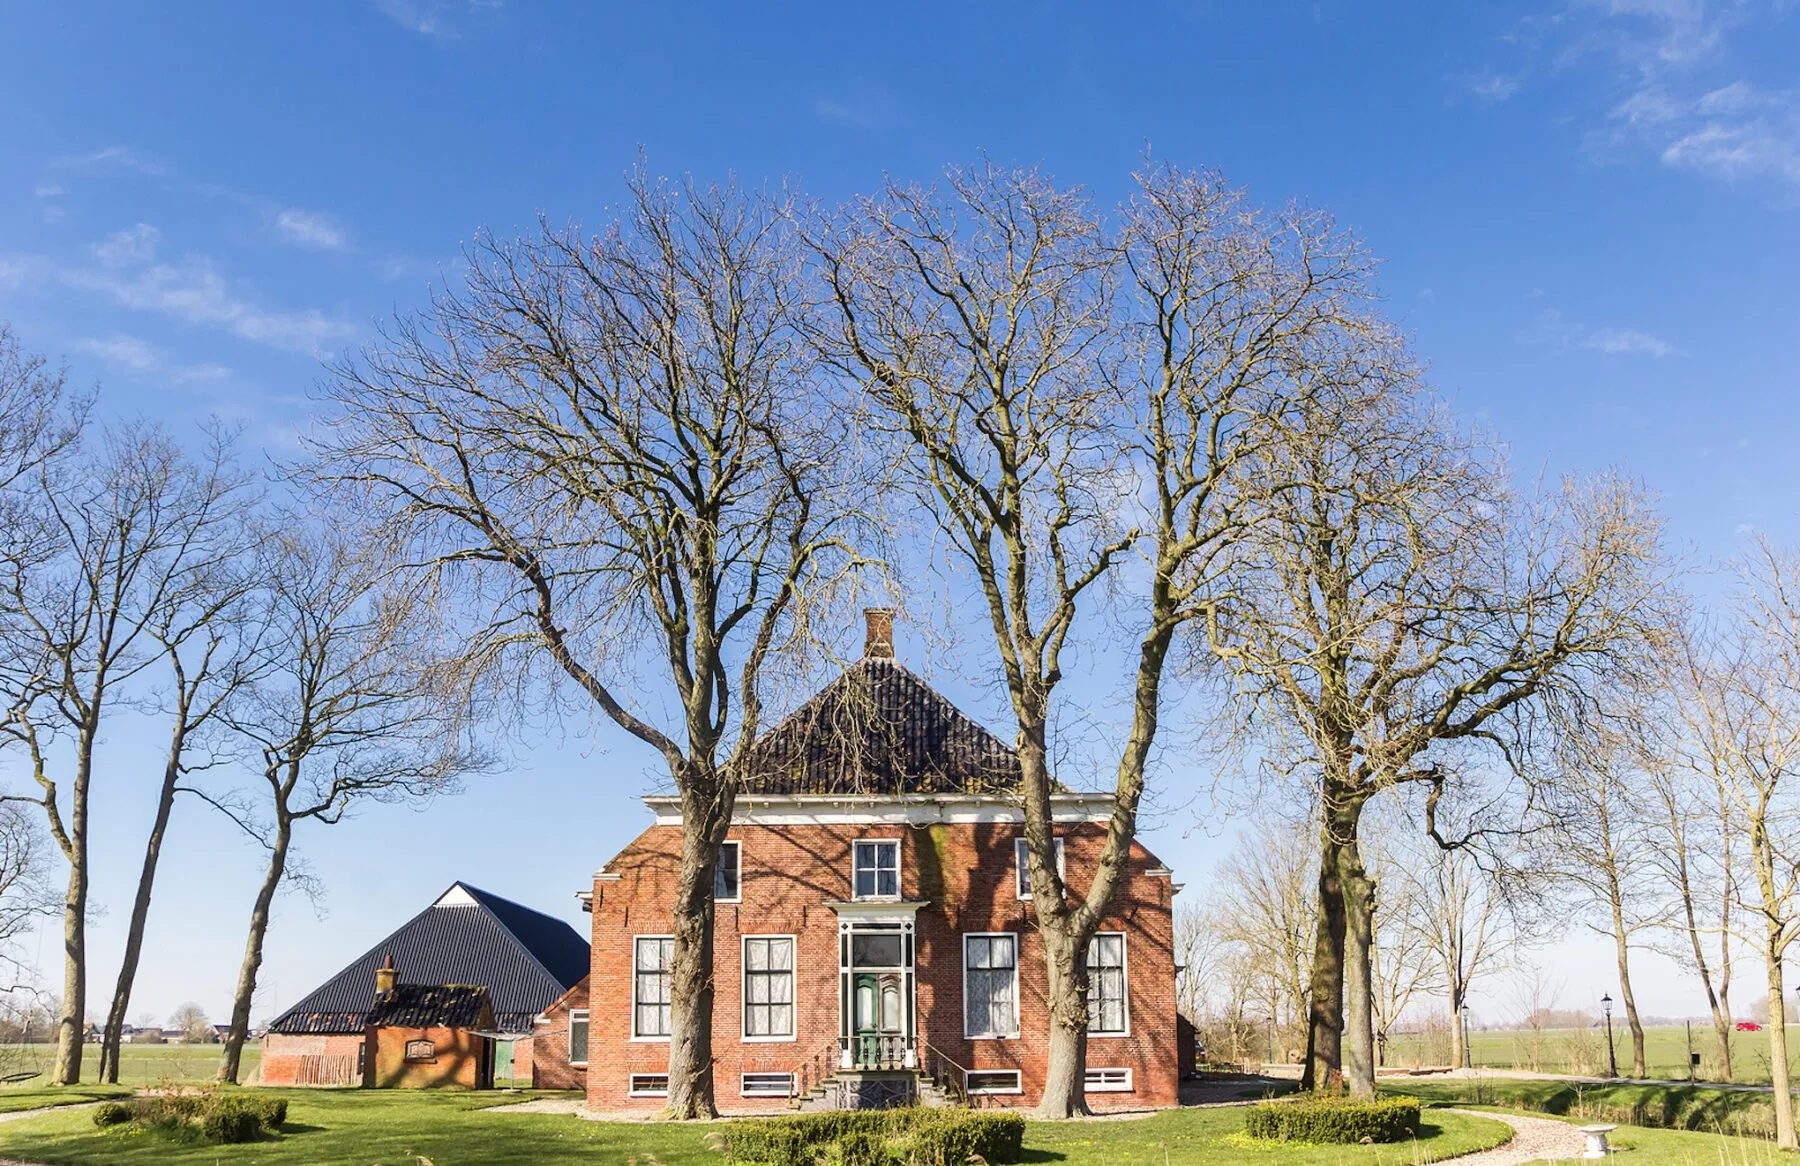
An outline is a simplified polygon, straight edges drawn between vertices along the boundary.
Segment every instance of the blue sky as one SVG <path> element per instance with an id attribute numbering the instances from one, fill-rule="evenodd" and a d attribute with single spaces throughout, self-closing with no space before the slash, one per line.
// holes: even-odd
<path id="1" fill-rule="evenodd" d="M 12 4 L 0 9 L 0 42 L 13 47 L 0 95 L 0 313 L 31 349 L 66 356 L 76 382 L 101 384 L 107 412 L 151 415 L 186 433 L 208 414 L 242 423 L 252 449 L 290 454 L 323 358 L 366 339 L 377 317 L 416 306 L 476 229 L 524 230 L 539 216 L 600 222 L 641 146 L 656 171 L 794 181 L 823 201 L 978 157 L 1036 165 L 1111 202 L 1146 151 L 1184 165 L 1215 166 L 1266 203 L 1296 198 L 1331 209 L 1388 260 L 1382 280 L 1391 313 L 1411 329 L 1441 391 L 1508 441 L 1521 474 L 1623 466 L 1662 492 L 1676 540 L 1699 557 L 1729 552 L 1747 528 L 1795 537 L 1792 456 L 1800 333 L 1800 5 L 1690 0 L 1571 0 L 1541 5 L 1402 3 L 1056 5 L 643 5 L 343 0 L 316 4 Z M 577 920 L 571 895 L 646 819 L 629 798 L 649 786 L 648 759 L 604 728 L 583 723 L 517 752 L 514 764 L 426 813 L 387 807 L 301 843 L 330 892 L 324 921 L 300 898 L 284 901 L 270 942 L 268 1004 L 282 1006 L 459 878 Z M 192 805 L 176 824 L 135 1010 L 165 1015 L 186 998 L 225 1012 L 258 856 Z M 108 988 L 139 846 L 134 805 L 149 798 L 136 734 L 121 730 L 100 779 L 96 1002 Z M 1221 842 L 1184 810 L 1167 811 L 1149 838 L 1197 894 Z M 952 657 L 934 662 L 934 679 L 996 725 L 1001 709 Z M 1599 954 L 1575 944 L 1565 966 L 1573 1004 L 1611 985 Z M 1673 974 L 1654 973 L 1639 997 L 1650 1011 L 1696 1013 L 1703 1007 Z"/>

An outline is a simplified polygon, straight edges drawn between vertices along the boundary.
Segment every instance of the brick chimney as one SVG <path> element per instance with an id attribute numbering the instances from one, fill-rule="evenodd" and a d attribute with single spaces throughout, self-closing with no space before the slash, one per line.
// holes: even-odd
<path id="1" fill-rule="evenodd" d="M 866 631 L 864 657 L 892 659 L 894 655 L 893 626 L 895 611 L 891 608 L 864 608 Z"/>
<path id="2" fill-rule="evenodd" d="M 390 952 L 386 957 L 384 964 L 376 972 L 376 995 L 392 992 L 395 987 L 398 973 L 392 956 Z"/>

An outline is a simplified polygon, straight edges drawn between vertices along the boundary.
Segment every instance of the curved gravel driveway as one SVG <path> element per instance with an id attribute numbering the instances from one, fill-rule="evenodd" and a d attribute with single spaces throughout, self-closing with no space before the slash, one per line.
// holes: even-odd
<path id="1" fill-rule="evenodd" d="M 1519 1166 L 1523 1163 L 1544 1160 L 1576 1159 L 1585 1148 L 1585 1139 L 1577 1127 L 1552 1119 L 1489 1111 L 1453 1109 L 1448 1111 L 1501 1121 L 1515 1130 L 1514 1138 L 1503 1146 L 1447 1160 L 1461 1166 Z"/>

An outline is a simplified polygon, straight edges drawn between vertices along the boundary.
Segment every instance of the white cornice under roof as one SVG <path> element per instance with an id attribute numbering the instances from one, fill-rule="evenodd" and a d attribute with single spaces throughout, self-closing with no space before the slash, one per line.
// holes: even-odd
<path id="1" fill-rule="evenodd" d="M 739 794 L 732 821 L 740 825 L 921 825 L 979 823 L 1024 823 L 1023 807 L 1011 797 L 990 795 L 897 795 L 869 797 L 829 794 Z M 1068 823 L 1107 821 L 1113 811 L 1113 793 L 1060 793 L 1050 795 L 1053 821 Z M 643 798 L 659 825 L 679 825 L 683 822 L 679 796 L 675 795 L 651 795 Z"/>

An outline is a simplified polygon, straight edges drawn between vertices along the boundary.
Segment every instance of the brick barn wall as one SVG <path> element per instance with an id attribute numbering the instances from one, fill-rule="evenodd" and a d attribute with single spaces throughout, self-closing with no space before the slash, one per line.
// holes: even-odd
<path id="1" fill-rule="evenodd" d="M 466 1029 L 442 1027 L 415 1028 L 385 1026 L 369 1030 L 371 1054 L 365 1069 L 365 1084 L 377 1088 L 477 1088 L 482 1058 L 488 1055 L 488 1039 L 476 1036 Z M 435 1044 L 435 1056 L 429 1061 L 407 1061 L 404 1054 L 407 1041 L 429 1039 Z"/>
<path id="2" fill-rule="evenodd" d="M 589 1008 L 588 985 L 590 979 L 585 978 L 548 1009 L 535 1025 L 531 1045 L 532 1062 L 530 1069 L 534 1088 L 556 1090 L 585 1090 L 587 1075 L 586 1066 L 574 1066 L 569 1063 L 569 1015 L 572 1010 L 580 1010 Z"/>
<path id="3" fill-rule="evenodd" d="M 362 1034 L 297 1035 L 269 1032 L 263 1039 L 256 1083 L 264 1086 L 357 1085 L 362 1083 L 357 1059 L 365 1039 Z M 344 1080 L 321 1079 L 320 1070 L 348 1065 Z"/>
<path id="4" fill-rule="evenodd" d="M 916 997 L 921 1035 L 950 1058 L 969 1069 L 1019 1069 L 1022 1093 L 977 1099 L 983 1105 L 1033 1105 L 1041 1094 L 1048 1044 L 1043 948 L 1036 936 L 1030 902 L 1016 898 L 1013 843 L 1022 828 L 1008 823 L 930 826 L 738 826 L 728 836 L 741 843 L 742 903 L 719 905 L 716 934 L 714 1031 L 715 1091 L 721 1111 L 778 1112 L 783 1101 L 740 1097 L 741 1073 L 791 1071 L 812 1057 L 835 1058 L 839 1028 L 838 919 L 825 902 L 850 898 L 851 843 L 857 839 L 896 838 L 901 841 L 903 898 L 929 901 L 917 914 Z M 665 1073 L 668 1044 L 630 1038 L 633 937 L 667 934 L 681 834 L 678 827 L 651 827 L 608 866 L 620 878 L 595 880 L 591 980 L 589 1106 L 603 1110 L 655 1109 L 661 1100 L 627 1097 L 629 1075 Z M 1161 863 L 1135 844 L 1129 870 L 1100 929 L 1126 932 L 1130 1035 L 1089 1039 L 1089 1067 L 1132 1069 L 1133 1092 L 1088 1094 L 1096 1110 L 1177 1104 L 1177 1061 L 1170 880 L 1145 873 Z M 1011 932 L 1019 936 L 1020 1036 L 1011 1040 L 963 1038 L 962 936 L 972 932 Z M 752 1043 L 741 1038 L 741 936 L 784 934 L 796 936 L 796 1040 Z M 1104 844 L 1103 824 L 1061 825 L 1068 880 L 1077 893 L 1085 887 Z"/>

